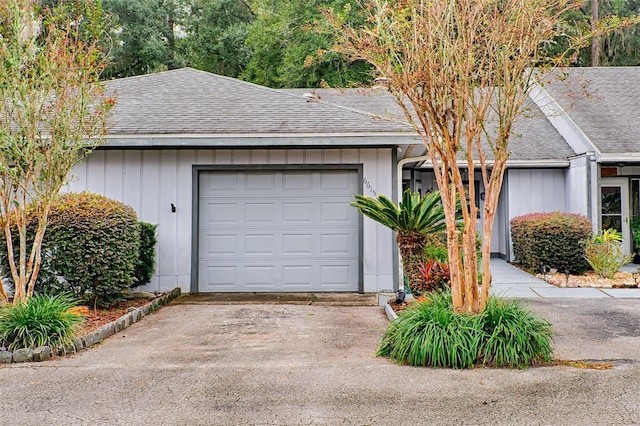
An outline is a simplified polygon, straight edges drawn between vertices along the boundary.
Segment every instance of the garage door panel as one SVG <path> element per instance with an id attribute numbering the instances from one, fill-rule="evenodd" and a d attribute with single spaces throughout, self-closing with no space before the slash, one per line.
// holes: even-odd
<path id="1" fill-rule="evenodd" d="M 354 208 L 350 206 L 348 202 L 341 201 L 343 202 L 322 202 L 320 205 L 320 220 L 322 224 L 350 224 L 355 225 L 354 221 L 358 220 L 353 218 L 353 212 Z"/>
<path id="2" fill-rule="evenodd" d="M 206 235 L 205 244 L 201 244 L 201 251 L 204 247 L 206 254 L 211 256 L 230 255 L 236 255 L 237 243 L 237 235 L 233 234 L 224 234 L 210 233 Z"/>
<path id="3" fill-rule="evenodd" d="M 201 176 L 199 192 L 201 196 L 232 194 L 237 190 L 237 176 L 234 174 L 208 174 Z"/>
<path id="4" fill-rule="evenodd" d="M 203 216 L 208 219 L 204 225 L 209 224 L 218 224 L 222 223 L 227 224 L 232 224 L 236 223 L 238 215 L 238 207 L 236 203 L 221 203 L 208 201 L 205 205 L 206 214 Z"/>
<path id="5" fill-rule="evenodd" d="M 276 177 L 273 173 L 269 172 L 255 172 L 248 174 L 244 174 L 245 180 L 245 189 L 247 193 L 258 192 L 262 194 L 266 192 L 266 193 L 271 192 L 275 189 L 276 183 L 275 184 Z"/>
<path id="6" fill-rule="evenodd" d="M 272 234 L 246 234 L 244 237 L 244 253 L 247 255 L 275 255 L 275 248 L 276 236 Z"/>
<path id="7" fill-rule="evenodd" d="M 224 171 L 202 172 L 199 181 L 201 186 L 210 186 L 200 195 L 199 244 L 199 292 L 282 291 L 357 291 L 359 280 L 359 224 L 357 211 L 349 206 L 357 187 L 357 172 L 344 170 L 328 171 Z M 209 175 L 234 175 L 212 180 Z M 230 181 L 237 187 L 235 191 L 229 192 Z"/>
<path id="8" fill-rule="evenodd" d="M 304 223 L 309 224 L 313 222 L 314 212 L 313 203 L 309 202 L 282 202 L 282 224 L 299 224 Z"/>
<path id="9" fill-rule="evenodd" d="M 237 281 L 237 267 L 233 266 L 221 266 L 201 265 L 200 270 L 201 283 L 205 283 L 203 287 L 201 284 L 201 291 L 217 292 L 232 291 L 235 289 L 235 285 Z"/>
<path id="10" fill-rule="evenodd" d="M 246 288 L 252 288 L 273 289 L 277 280 L 275 266 L 271 265 L 249 265 L 244 268 L 244 280 Z"/>
<path id="11" fill-rule="evenodd" d="M 313 284 L 312 280 L 313 274 L 313 265 L 283 265 L 282 270 L 282 281 L 285 288 L 295 288 L 299 290 L 304 287 L 308 288 L 312 288 Z"/>
<path id="12" fill-rule="evenodd" d="M 312 234 L 282 234 L 282 255 L 313 255 L 313 241 L 314 239 Z"/>
<path id="13" fill-rule="evenodd" d="M 313 175 L 306 173 L 301 172 L 299 173 L 295 172 L 291 172 L 283 175 L 282 184 L 282 189 L 286 191 L 296 191 L 300 192 L 300 190 L 308 191 L 312 189 L 313 185 L 312 184 Z"/>
<path id="14" fill-rule="evenodd" d="M 334 234 L 322 234 L 320 237 L 320 253 L 324 255 L 347 255 L 350 253 L 354 253 L 354 249 L 357 249 L 357 242 L 350 233 L 338 233 Z"/>
<path id="15" fill-rule="evenodd" d="M 320 267 L 320 272 L 321 288 L 326 291 L 346 291 L 350 286 L 352 281 L 357 275 L 354 266 L 346 264 L 337 264 L 333 265 L 324 265 Z"/>
<path id="16" fill-rule="evenodd" d="M 335 192 L 335 190 L 343 190 L 340 192 L 347 192 L 356 193 L 357 188 L 353 180 L 349 180 L 344 178 L 344 174 L 338 171 L 333 172 L 326 172 L 320 175 L 320 187 L 322 191 Z"/>
<path id="17" fill-rule="evenodd" d="M 259 224 L 263 225 L 268 224 L 274 224 L 276 221 L 276 207 L 274 203 L 255 203 L 249 202 L 244 204 L 243 208 L 244 212 L 245 223 L 250 224 Z"/>

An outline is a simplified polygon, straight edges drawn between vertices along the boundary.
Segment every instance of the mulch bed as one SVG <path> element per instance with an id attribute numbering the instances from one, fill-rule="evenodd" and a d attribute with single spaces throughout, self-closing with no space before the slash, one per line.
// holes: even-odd
<path id="1" fill-rule="evenodd" d="M 84 335 L 96 330 L 109 323 L 116 320 L 127 313 L 129 308 L 143 306 L 155 299 L 139 298 L 135 298 L 119 302 L 111 306 L 107 309 L 100 308 L 94 309 L 89 309 L 88 312 L 83 314 L 83 321 L 80 325 L 80 335 Z"/>

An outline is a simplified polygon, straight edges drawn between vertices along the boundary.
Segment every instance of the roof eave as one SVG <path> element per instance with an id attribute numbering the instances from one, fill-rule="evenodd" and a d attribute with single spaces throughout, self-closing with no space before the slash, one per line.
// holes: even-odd
<path id="1" fill-rule="evenodd" d="M 570 164 L 569 160 L 563 159 L 544 159 L 540 160 L 507 160 L 507 168 L 568 168 Z M 460 168 L 467 168 L 468 165 L 465 159 L 457 162 Z M 432 168 L 431 162 L 426 161 L 419 167 L 424 168 Z M 493 161 L 487 161 L 486 164 L 490 169 L 493 165 Z M 478 164 L 476 168 L 479 169 L 480 165 Z"/>
<path id="2" fill-rule="evenodd" d="M 302 133 L 290 133 L 274 134 L 156 134 L 138 135 L 114 134 L 106 136 L 103 148 L 107 148 L 190 147 L 207 147 L 211 148 L 222 147 L 260 147 L 333 146 L 337 147 L 350 146 L 375 146 L 406 145 L 416 143 L 416 136 L 409 133 L 336 133 L 324 134 Z"/>

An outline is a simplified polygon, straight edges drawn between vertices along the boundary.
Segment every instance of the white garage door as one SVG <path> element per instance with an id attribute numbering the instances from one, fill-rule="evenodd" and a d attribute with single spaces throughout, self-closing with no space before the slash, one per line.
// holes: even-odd
<path id="1" fill-rule="evenodd" d="M 356 170 L 262 170 L 258 171 L 201 171 L 199 177 L 199 265 L 198 292 L 321 292 L 358 291 L 359 277 L 358 212 L 349 205 L 358 189 L 358 175 Z"/>

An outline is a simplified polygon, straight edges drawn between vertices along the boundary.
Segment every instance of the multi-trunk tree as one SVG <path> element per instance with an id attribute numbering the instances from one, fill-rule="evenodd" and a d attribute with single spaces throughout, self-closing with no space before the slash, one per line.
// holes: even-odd
<path id="1" fill-rule="evenodd" d="M 368 16 L 365 25 L 352 25 L 342 11 L 327 11 L 326 16 L 334 31 L 342 36 L 337 49 L 355 59 L 368 61 L 387 82 L 389 90 L 426 147 L 444 205 L 454 308 L 459 312 L 480 313 L 488 302 L 491 280 L 490 251 L 494 219 L 509 154 L 509 146 L 514 124 L 528 108 L 529 91 L 545 73 L 539 66 L 558 65 L 557 58 L 545 57 L 545 46 L 557 36 L 567 10 L 575 5 L 568 0 L 363 0 L 363 7 Z M 463 171 L 472 175 L 477 170 L 481 171 L 484 202 L 481 207 L 476 201 L 477 188 L 473 178 L 465 182 Z M 476 243 L 480 207 L 483 210 L 481 275 L 478 270 Z M 463 228 L 456 226 L 456 208 L 457 204 L 463 217 Z"/>
<path id="2" fill-rule="evenodd" d="M 115 102 L 113 98 L 105 95 L 104 87 L 98 81 L 104 64 L 99 42 L 103 27 L 103 14 L 97 3 L 91 0 L 76 0 L 61 2 L 53 6 L 42 6 L 33 0 L 4 0 L 0 5 L 0 216 L 10 268 L 1 274 L 10 275 L 15 286 L 14 303 L 20 303 L 32 295 L 41 263 L 41 245 L 51 204 L 66 181 L 72 168 L 100 143 L 104 132 L 108 112 Z M 34 244 L 28 244 L 27 223 L 30 213 L 38 219 Z M 0 302 L 9 300 L 4 289 L 0 284 Z"/>

